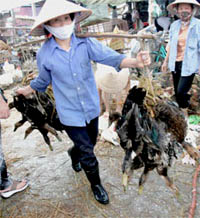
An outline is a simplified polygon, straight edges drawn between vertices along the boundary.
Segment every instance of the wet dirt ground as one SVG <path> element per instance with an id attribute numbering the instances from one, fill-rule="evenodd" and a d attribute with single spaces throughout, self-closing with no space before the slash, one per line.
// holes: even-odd
<path id="1" fill-rule="evenodd" d="M 138 181 L 143 169 L 135 171 L 129 185 L 128 190 L 124 192 L 121 182 L 122 178 L 121 169 L 121 165 L 124 154 L 121 147 L 116 147 L 110 144 L 99 141 L 95 149 L 95 152 L 99 161 L 101 178 L 104 186 L 108 192 L 110 199 L 110 204 L 105 206 L 95 201 L 86 178 L 83 172 L 75 173 L 71 167 L 71 163 L 66 150 L 73 145 L 65 133 L 59 133 L 63 142 L 59 142 L 54 136 L 50 135 L 50 137 L 54 150 L 50 151 L 39 132 L 35 130 L 24 140 L 24 132 L 31 125 L 27 122 L 15 132 L 13 132 L 14 124 L 21 119 L 21 115 L 13 108 L 9 119 L 1 121 L 2 125 L 2 132 L 3 148 L 9 172 L 14 179 L 19 179 L 25 176 L 30 182 L 30 187 L 22 193 L 18 193 L 8 200 L 0 199 L 0 217 L 8 217 L 13 218 L 17 217 L 40 218 L 65 218 L 72 217 L 77 218 L 81 217 L 92 218 L 101 218 L 105 217 L 112 218 L 175 218 L 188 217 L 190 207 L 192 200 L 192 180 L 196 167 L 191 165 L 183 165 L 180 159 L 176 161 L 173 166 L 169 169 L 169 174 L 180 191 L 180 196 L 178 197 L 166 186 L 164 181 L 155 171 L 151 172 L 144 187 L 143 193 L 139 196 L 138 189 Z M 197 206 L 195 214 L 195 218 L 200 217 L 200 178 L 198 178 L 197 185 Z M 7 90 L 6 95 L 11 102 L 11 95 L 12 90 Z"/>

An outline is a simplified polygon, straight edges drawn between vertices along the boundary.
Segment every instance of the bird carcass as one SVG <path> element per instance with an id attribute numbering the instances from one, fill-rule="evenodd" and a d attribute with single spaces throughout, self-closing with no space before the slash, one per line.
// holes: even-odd
<path id="1" fill-rule="evenodd" d="M 174 102 L 166 100 L 159 100 L 152 108 L 150 112 L 145 103 L 146 91 L 144 88 L 137 88 L 135 85 L 129 92 L 123 106 L 122 114 L 118 119 L 116 128 L 120 139 L 120 145 L 124 150 L 125 154 L 122 166 L 123 178 L 123 185 L 126 190 L 128 182 L 134 170 L 144 167 L 143 172 L 139 180 L 139 191 L 142 191 L 143 186 L 147 178 L 148 173 L 153 170 L 156 169 L 160 176 L 164 177 L 167 185 L 177 193 L 179 191 L 168 176 L 168 169 L 172 164 L 173 159 L 177 157 L 183 147 L 187 150 L 190 155 L 197 160 L 199 157 L 199 153 L 194 148 L 184 141 L 186 135 L 187 125 L 184 115 Z"/>
<path id="2" fill-rule="evenodd" d="M 27 121 L 32 125 L 25 131 L 25 138 L 35 129 L 39 130 L 48 146 L 49 146 L 50 150 L 54 150 L 53 149 L 48 136 L 48 132 L 49 132 L 56 136 L 56 138 L 60 141 L 61 141 L 60 137 L 58 135 L 56 130 L 61 131 L 64 129 L 62 124 L 60 123 L 55 107 L 55 105 L 52 98 L 46 93 L 38 92 L 36 90 L 36 92 L 27 97 L 26 97 L 22 95 L 14 95 L 13 100 L 14 101 L 9 104 L 10 109 L 15 108 L 22 114 L 22 119 L 18 122 L 15 124 L 14 131 L 15 131 Z"/>

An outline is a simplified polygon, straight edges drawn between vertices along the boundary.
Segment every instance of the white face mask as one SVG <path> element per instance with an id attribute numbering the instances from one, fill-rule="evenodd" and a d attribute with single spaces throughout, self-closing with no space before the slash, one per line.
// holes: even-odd
<path id="1" fill-rule="evenodd" d="M 74 20 L 71 24 L 62 26 L 63 27 L 53 27 L 48 25 L 44 25 L 45 30 L 46 29 L 53 35 L 57 38 L 61 40 L 64 40 L 70 38 L 74 30 L 75 23 Z"/>

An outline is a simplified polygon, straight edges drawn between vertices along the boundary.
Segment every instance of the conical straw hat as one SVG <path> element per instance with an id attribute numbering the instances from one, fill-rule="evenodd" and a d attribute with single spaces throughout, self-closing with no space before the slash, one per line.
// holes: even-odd
<path id="1" fill-rule="evenodd" d="M 35 22 L 31 30 L 30 35 L 39 36 L 43 35 L 45 34 L 43 29 L 42 24 L 50 20 L 65 14 L 76 13 L 76 23 L 77 23 L 85 19 L 91 15 L 92 13 L 92 11 L 90 10 L 73 3 L 66 0 L 46 0 L 46 1 L 41 9 L 41 10 L 35 21 Z"/>
<path id="2" fill-rule="evenodd" d="M 123 69 L 119 72 L 118 72 L 112 67 L 106 65 L 98 64 L 97 65 L 97 70 L 95 74 L 95 76 L 98 88 L 99 88 L 105 92 L 108 93 L 113 94 L 121 92 L 126 86 L 128 82 L 129 76 L 129 70 L 127 69 Z"/>
<path id="3" fill-rule="evenodd" d="M 188 4 L 193 4 L 195 6 L 200 7 L 200 4 L 195 0 L 176 0 L 176 1 L 172 3 L 167 6 L 167 10 L 172 14 L 176 14 L 177 13 L 177 9 L 176 8 L 177 4 L 185 3 Z"/>

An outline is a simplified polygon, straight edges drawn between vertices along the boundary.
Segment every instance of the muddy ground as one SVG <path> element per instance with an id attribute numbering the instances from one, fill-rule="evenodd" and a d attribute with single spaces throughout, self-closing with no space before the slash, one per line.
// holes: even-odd
<path id="1" fill-rule="evenodd" d="M 120 217 L 127 218 L 175 218 L 188 217 L 188 214 L 192 199 L 192 180 L 196 167 L 191 165 L 183 165 L 179 158 L 169 170 L 169 174 L 180 191 L 180 196 L 178 197 L 166 186 L 164 180 L 154 172 L 150 173 L 142 194 L 138 195 L 138 180 L 142 170 L 135 171 L 130 183 L 127 191 L 124 192 L 121 182 L 121 165 L 124 153 L 120 147 L 115 147 L 108 143 L 98 142 L 95 151 L 100 164 L 100 170 L 102 182 L 109 194 L 110 200 L 110 204 L 106 206 L 97 203 L 94 199 L 88 183 L 83 172 L 75 173 L 71 168 L 71 163 L 66 150 L 73 144 L 64 133 L 59 133 L 62 139 L 62 142 L 57 141 L 56 137 L 49 135 L 55 151 L 50 151 L 39 132 L 36 130 L 24 140 L 24 133 L 29 124 L 25 124 L 15 132 L 13 132 L 14 124 L 21 119 L 21 115 L 14 109 L 12 109 L 10 118 L 6 120 L 2 120 L 2 128 L 3 148 L 9 171 L 14 179 L 19 179 L 25 176 L 30 182 L 30 187 L 25 191 L 16 195 L 11 198 L 6 200 L 0 198 L 0 217 L 21 218 L 19 217 L 38 218 L 65 218 L 72 217 L 77 218 L 81 217 L 92 218 L 104 218 L 102 217 L 116 218 Z M 197 199 L 197 205 L 195 218 L 200 217 L 200 178 L 198 178 Z M 11 102 L 11 95 L 12 90 L 7 90 L 6 95 Z"/>

